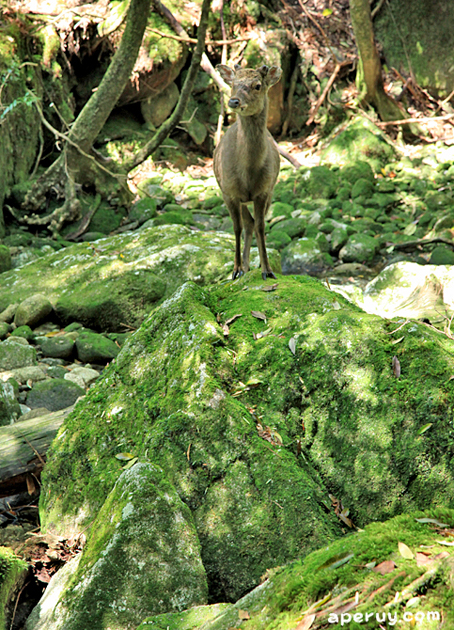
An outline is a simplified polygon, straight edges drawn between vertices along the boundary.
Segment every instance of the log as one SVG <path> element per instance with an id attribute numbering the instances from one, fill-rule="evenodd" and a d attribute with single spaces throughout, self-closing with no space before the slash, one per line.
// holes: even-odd
<path id="1" fill-rule="evenodd" d="M 46 453 L 58 430 L 74 407 L 72 406 L 67 408 L 40 416 L 29 420 L 19 421 L 11 425 L 0 427 L 0 497 L 9 496 L 27 490 L 27 476 L 32 475 L 38 478 L 44 467 Z"/>

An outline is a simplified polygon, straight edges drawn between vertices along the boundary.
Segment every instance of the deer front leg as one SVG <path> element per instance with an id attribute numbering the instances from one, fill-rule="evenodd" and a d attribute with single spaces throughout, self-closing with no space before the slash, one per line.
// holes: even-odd
<path id="1" fill-rule="evenodd" d="M 244 275 L 241 258 L 241 239 L 242 225 L 240 209 L 240 204 L 229 198 L 224 197 L 224 199 L 233 222 L 234 233 L 235 237 L 235 250 L 234 269 L 232 275 L 232 279 L 235 279 Z"/>
<path id="2" fill-rule="evenodd" d="M 264 280 L 269 277 L 277 279 L 270 266 L 267 255 L 265 241 L 265 216 L 271 201 L 268 197 L 255 199 L 254 204 L 254 213 L 255 231 L 260 258 L 262 273 L 262 277 Z"/>
<path id="3" fill-rule="evenodd" d="M 241 204 L 241 212 L 242 220 L 245 232 L 244 238 L 243 261 L 243 267 L 245 272 L 249 271 L 250 267 L 249 263 L 250 251 L 251 244 L 254 231 L 254 219 L 251 214 L 246 204 Z"/>

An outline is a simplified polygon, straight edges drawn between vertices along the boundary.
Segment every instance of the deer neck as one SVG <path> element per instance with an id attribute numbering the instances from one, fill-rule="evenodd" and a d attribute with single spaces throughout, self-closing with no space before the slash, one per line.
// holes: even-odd
<path id="1" fill-rule="evenodd" d="M 256 160 L 261 155 L 265 155 L 265 148 L 267 141 L 267 126 L 266 128 L 268 109 L 268 102 L 266 98 L 262 111 L 255 115 L 251 116 L 244 116 L 238 115 L 237 119 L 238 123 L 238 140 L 240 145 L 247 154 L 252 154 Z"/>

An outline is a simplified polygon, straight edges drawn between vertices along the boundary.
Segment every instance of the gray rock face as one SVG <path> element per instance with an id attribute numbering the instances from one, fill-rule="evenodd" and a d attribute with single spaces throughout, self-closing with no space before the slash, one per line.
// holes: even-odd
<path id="1" fill-rule="evenodd" d="M 11 337 L 0 343 L 0 370 L 8 370 L 36 365 L 36 351 L 25 339 L 18 337 Z"/>
<path id="2" fill-rule="evenodd" d="M 55 378 L 43 381 L 36 384 L 27 396 L 27 405 L 32 409 L 41 407 L 45 407 L 50 411 L 56 411 L 73 405 L 79 397 L 85 395 L 85 390 L 73 383 L 64 379 Z"/>
<path id="3" fill-rule="evenodd" d="M 75 586 L 68 585 L 65 574 L 51 586 L 33 612 L 26 626 L 28 630 L 75 630 L 81 628 L 100 630 L 107 628 L 134 628 L 148 615 L 183 610 L 192 606 L 206 603 L 208 593 L 206 577 L 200 555 L 200 546 L 190 510 L 180 498 L 159 467 L 153 464 L 138 463 L 121 474 L 94 523 L 93 534 L 84 550 L 79 565 L 65 571 L 75 573 Z M 53 611 L 49 603 L 49 596 L 53 602 Z M 65 598 L 60 598 L 65 590 Z M 60 604 L 56 606 L 59 596 Z"/>
<path id="4" fill-rule="evenodd" d="M 10 423 L 16 421 L 20 414 L 20 407 L 15 397 L 14 387 L 9 382 L 0 382 L 0 426 L 12 424 Z"/>
<path id="5" fill-rule="evenodd" d="M 40 323 L 42 321 L 52 312 L 53 308 L 49 300 L 43 294 L 34 294 L 20 303 L 16 311 L 14 321 L 17 327 L 26 325 L 33 327 Z"/>

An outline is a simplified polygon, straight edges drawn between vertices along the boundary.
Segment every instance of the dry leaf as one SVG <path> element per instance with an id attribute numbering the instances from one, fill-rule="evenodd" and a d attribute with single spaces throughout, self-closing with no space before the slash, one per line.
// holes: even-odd
<path id="1" fill-rule="evenodd" d="M 311 627 L 316 617 L 316 615 L 314 614 L 310 614 L 302 619 L 297 625 L 294 630 L 309 630 Z"/>
<path id="2" fill-rule="evenodd" d="M 294 337 L 291 337 L 289 341 L 289 347 L 293 355 L 295 355 L 296 349 L 296 341 Z"/>
<path id="3" fill-rule="evenodd" d="M 392 560 L 387 560 L 382 562 L 372 569 L 373 571 L 382 575 L 385 575 L 391 572 L 395 569 L 396 565 Z"/>
<path id="4" fill-rule="evenodd" d="M 427 424 L 422 427 L 422 428 L 418 430 L 417 434 L 420 435 L 424 434 L 432 425 L 434 423 L 427 423 Z"/>
<path id="5" fill-rule="evenodd" d="M 257 311 L 251 311 L 251 315 L 256 318 L 259 319 L 263 320 L 266 324 L 267 319 L 265 314 L 261 312 Z"/>
<path id="6" fill-rule="evenodd" d="M 276 282 L 275 284 L 263 287 L 261 290 L 267 292 L 275 291 L 277 289 L 278 285 Z"/>
<path id="7" fill-rule="evenodd" d="M 397 357 L 395 356 L 393 356 L 392 363 L 393 372 L 395 377 L 398 378 L 400 377 L 401 373 L 401 368 L 400 363 Z"/>
<path id="8" fill-rule="evenodd" d="M 33 495 L 36 491 L 37 490 L 35 482 L 32 476 L 33 475 L 28 474 L 27 473 L 26 478 L 27 491 L 29 495 Z"/>
<path id="9" fill-rule="evenodd" d="M 427 565 L 433 563 L 433 559 L 431 559 L 425 554 L 421 552 L 417 552 L 416 555 L 416 562 L 418 567 Z"/>
<path id="10" fill-rule="evenodd" d="M 128 461 L 134 458 L 135 457 L 134 454 L 127 452 L 121 452 L 114 456 L 119 460 L 124 461 Z"/>
<path id="11" fill-rule="evenodd" d="M 403 336 L 397 339 L 398 340 L 393 340 L 392 343 L 392 345 L 395 345 L 399 343 L 406 338 L 404 337 L 406 336 Z"/>
<path id="12" fill-rule="evenodd" d="M 399 542 L 398 541 L 398 546 L 399 552 L 402 557 L 406 559 L 414 559 L 414 554 L 411 550 L 405 543 Z"/>
<path id="13" fill-rule="evenodd" d="M 225 325 L 229 326 L 237 319 L 243 315 L 241 314 L 237 314 L 226 320 Z"/>
<path id="14" fill-rule="evenodd" d="M 239 609 L 238 614 L 240 620 L 249 620 L 250 618 L 250 614 L 245 610 Z"/>
<path id="15" fill-rule="evenodd" d="M 427 524 L 425 523 L 432 524 L 433 524 L 441 528 L 445 528 L 450 526 L 448 524 L 442 523 L 435 519 L 429 518 L 416 518 L 415 520 L 420 523 Z"/>
<path id="16" fill-rule="evenodd" d="M 446 546 L 454 546 L 454 542 L 444 541 L 435 541 L 439 544 Z"/>

